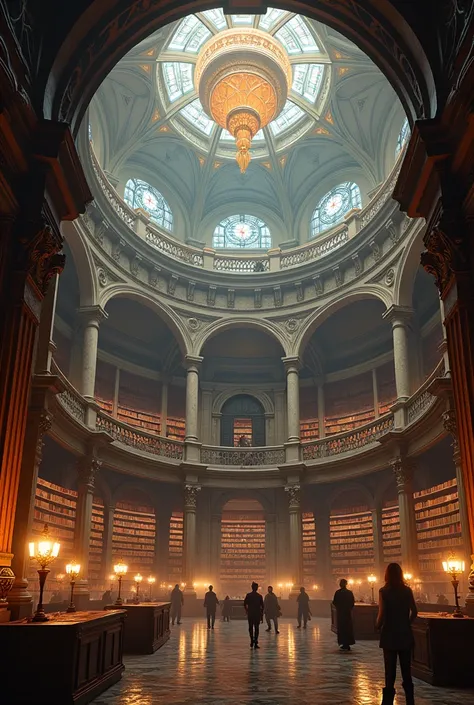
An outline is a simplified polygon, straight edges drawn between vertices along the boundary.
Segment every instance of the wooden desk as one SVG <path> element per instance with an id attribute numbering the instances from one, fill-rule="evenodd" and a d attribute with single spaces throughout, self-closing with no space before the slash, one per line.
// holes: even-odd
<path id="1" fill-rule="evenodd" d="M 72 614 L 61 614 L 44 623 L 29 623 L 22 621 L 0 624 L 0 678 L 2 702 L 9 705 L 86 705 L 121 678 L 124 667 L 122 662 L 123 634 L 125 611 L 115 610 L 111 612 L 79 612 Z"/>
<path id="2" fill-rule="evenodd" d="M 152 654 L 164 644 L 170 638 L 170 602 L 161 603 L 124 604 L 122 608 L 127 614 L 124 632 L 124 654 Z M 106 611 L 117 609 L 113 604 L 105 607 Z"/>
<path id="3" fill-rule="evenodd" d="M 421 612 L 413 624 L 414 648 L 412 659 L 412 671 L 414 676 L 435 686 L 452 687 L 474 687 L 474 651 L 472 647 L 474 636 L 474 618 L 466 618 L 461 619 Z"/>
<path id="4" fill-rule="evenodd" d="M 376 640 L 380 638 L 379 634 L 375 629 L 375 625 L 378 612 L 378 606 L 370 604 L 356 603 L 352 612 L 354 635 L 356 641 L 363 640 Z M 337 618 L 336 609 L 331 602 L 331 630 L 337 634 Z"/>

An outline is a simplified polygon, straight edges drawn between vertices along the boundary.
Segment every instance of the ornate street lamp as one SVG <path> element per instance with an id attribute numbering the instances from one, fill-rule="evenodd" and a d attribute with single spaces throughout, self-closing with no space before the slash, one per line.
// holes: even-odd
<path id="1" fill-rule="evenodd" d="M 38 570 L 40 591 L 38 605 L 32 621 L 37 622 L 45 622 L 49 619 L 45 613 L 43 605 L 43 596 L 46 579 L 50 571 L 48 567 L 59 555 L 60 543 L 55 541 L 50 537 L 48 524 L 44 524 L 44 529 L 38 540 L 29 543 L 29 555 L 36 560 L 40 567 Z"/>
<path id="2" fill-rule="evenodd" d="M 371 588 L 371 603 L 375 605 L 375 602 L 374 587 L 377 580 L 376 576 L 374 574 L 370 574 L 367 579 Z"/>
<path id="3" fill-rule="evenodd" d="M 114 605 L 120 606 L 124 603 L 121 597 L 121 591 L 122 581 L 123 577 L 127 574 L 128 570 L 128 566 L 121 560 L 116 564 L 114 566 L 114 572 L 118 579 L 118 595 Z"/>
<path id="4" fill-rule="evenodd" d="M 139 593 L 140 585 L 143 579 L 143 576 L 139 573 L 138 573 L 134 576 L 134 580 L 136 584 L 136 592 L 135 601 L 134 599 L 135 604 L 139 604 Z"/>
<path id="5" fill-rule="evenodd" d="M 152 593 L 153 585 L 155 584 L 156 580 L 157 579 L 153 576 L 149 576 L 147 580 L 150 587 L 150 594 L 149 596 L 151 601 L 152 597 Z"/>
<path id="6" fill-rule="evenodd" d="M 455 556 L 450 556 L 447 560 L 442 562 L 443 568 L 444 571 L 451 576 L 451 582 L 453 586 L 455 598 L 455 608 L 453 613 L 453 617 L 457 618 L 461 618 L 465 617 L 460 608 L 458 592 L 459 583 L 458 576 L 463 573 L 465 569 L 465 565 L 464 561 L 459 560 L 453 557 Z"/>
<path id="7" fill-rule="evenodd" d="M 72 562 L 66 565 L 66 572 L 70 578 L 70 589 L 71 587 L 70 596 L 70 603 L 67 609 L 67 612 L 70 613 L 76 612 L 76 608 L 73 601 L 75 582 L 80 572 L 81 566 L 74 559 Z"/>

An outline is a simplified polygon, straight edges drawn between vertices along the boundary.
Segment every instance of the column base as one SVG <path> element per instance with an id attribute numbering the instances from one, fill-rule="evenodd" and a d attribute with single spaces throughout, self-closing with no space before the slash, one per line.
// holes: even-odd
<path id="1" fill-rule="evenodd" d="M 191 439 L 187 440 L 185 438 L 185 462 L 200 463 L 201 445 L 203 445 L 199 442 Z"/>
<path id="2" fill-rule="evenodd" d="M 290 440 L 284 444 L 285 452 L 285 463 L 300 463 L 300 444 L 299 439 L 295 440 Z"/>
<path id="3" fill-rule="evenodd" d="M 7 603 L 11 616 L 11 620 L 17 620 L 32 617 L 34 606 L 33 601 L 33 597 L 28 590 L 28 580 L 25 578 L 17 578 L 9 594 Z"/>

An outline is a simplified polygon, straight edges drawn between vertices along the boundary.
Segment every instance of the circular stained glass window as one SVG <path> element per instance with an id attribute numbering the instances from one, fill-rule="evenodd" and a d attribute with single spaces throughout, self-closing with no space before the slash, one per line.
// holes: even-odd
<path id="1" fill-rule="evenodd" d="M 313 213 L 311 221 L 311 236 L 314 236 L 340 222 L 349 211 L 354 208 L 361 208 L 361 196 L 359 187 L 353 182 L 346 182 L 337 186 L 329 192 L 321 199 Z"/>
<path id="2" fill-rule="evenodd" d="M 267 249 L 271 247 L 271 237 L 270 232 L 266 224 L 257 217 L 249 215 L 234 215 L 228 217 L 219 223 L 214 232 L 213 237 L 213 247 L 242 248 Z"/>
<path id="3" fill-rule="evenodd" d="M 125 187 L 124 198 L 125 202 L 133 208 L 140 208 L 146 211 L 154 222 L 170 231 L 173 229 L 173 215 L 169 205 L 163 195 L 155 188 L 146 182 L 139 179 L 134 178 L 128 180 Z"/>

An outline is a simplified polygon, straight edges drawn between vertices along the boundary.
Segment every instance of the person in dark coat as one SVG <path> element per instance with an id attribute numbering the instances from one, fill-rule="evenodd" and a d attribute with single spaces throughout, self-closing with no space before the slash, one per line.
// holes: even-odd
<path id="1" fill-rule="evenodd" d="M 207 629 L 214 629 L 217 605 L 220 604 L 216 594 L 213 590 L 213 586 L 211 584 L 208 591 L 205 596 L 204 603 L 204 607 L 206 608 L 207 618 Z"/>
<path id="2" fill-rule="evenodd" d="M 250 644 L 250 648 L 258 649 L 259 627 L 261 622 L 263 622 L 264 604 L 262 596 L 258 592 L 258 583 L 252 581 L 252 592 L 247 594 L 244 600 L 244 607 L 246 611 L 249 626 Z"/>
<path id="3" fill-rule="evenodd" d="M 178 625 L 181 624 L 181 618 L 182 606 L 184 603 L 184 598 L 183 593 L 180 589 L 179 584 L 176 584 L 171 592 L 170 596 L 171 608 L 170 612 L 171 612 L 172 625 L 174 625 L 176 619 Z"/>
<path id="4" fill-rule="evenodd" d="M 395 694 L 394 686 L 396 677 L 397 656 L 399 660 L 402 677 L 402 684 L 405 691 L 407 705 L 414 705 L 414 689 L 411 672 L 411 654 L 413 646 L 413 637 L 411 625 L 416 618 L 418 612 L 411 588 L 405 583 L 401 566 L 396 563 L 392 563 L 387 566 L 385 577 L 385 585 L 379 590 L 379 611 L 375 627 L 381 631 L 380 646 L 383 650 L 385 671 L 385 684 L 382 705 L 393 705 Z"/>
<path id="5" fill-rule="evenodd" d="M 337 621 L 337 640 L 342 651 L 351 651 L 351 645 L 355 644 L 352 617 L 352 612 L 355 602 L 353 592 L 347 589 L 347 580 L 341 579 L 339 583 L 340 589 L 335 592 L 333 602 L 336 609 Z"/>
<path id="6" fill-rule="evenodd" d="M 222 607 L 222 616 L 224 623 L 225 621 L 230 622 L 230 620 L 232 609 L 232 604 L 230 599 L 228 595 L 227 595 L 224 600 Z"/>
<path id="7" fill-rule="evenodd" d="M 272 586 L 268 586 L 267 594 L 264 599 L 264 612 L 267 624 L 267 630 L 265 631 L 271 632 L 271 621 L 273 620 L 274 625 L 276 634 L 279 634 L 278 625 L 278 618 L 281 613 L 280 608 L 277 597 L 274 593 Z"/>
<path id="8" fill-rule="evenodd" d="M 309 596 L 304 587 L 300 587 L 300 593 L 297 598 L 298 607 L 297 620 L 297 628 L 301 628 L 301 623 L 303 620 L 303 628 L 306 629 L 307 627 L 307 622 L 311 615 L 309 603 Z"/>

